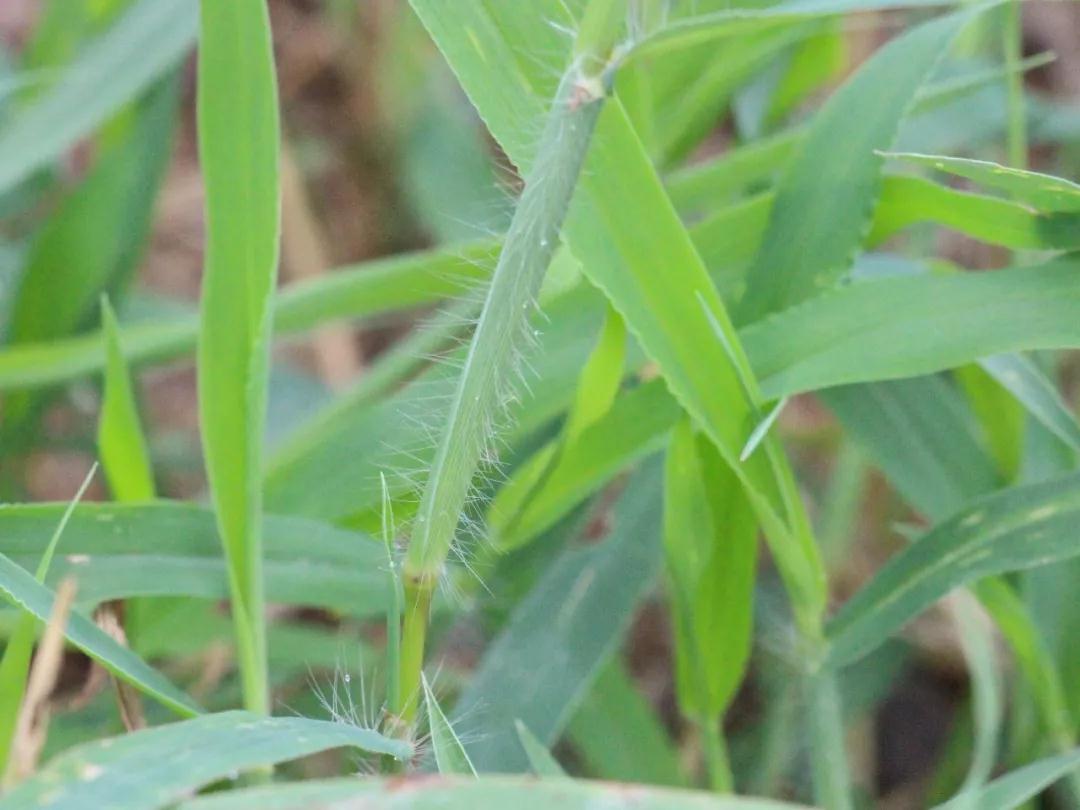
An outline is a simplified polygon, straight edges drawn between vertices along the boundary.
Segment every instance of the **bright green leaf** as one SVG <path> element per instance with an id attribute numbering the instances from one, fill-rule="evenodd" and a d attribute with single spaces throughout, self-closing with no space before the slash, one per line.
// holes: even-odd
<path id="1" fill-rule="evenodd" d="M 262 448 L 266 411 L 273 294 L 277 272 L 280 224 L 279 156 L 280 146 L 277 94 L 269 20 L 265 0 L 240 0 L 228 3 L 201 0 L 198 76 L 198 124 L 200 164 L 206 189 L 206 248 L 198 354 L 198 386 L 200 425 L 208 478 L 230 574 L 231 598 L 247 708 L 264 714 L 268 709 L 262 557 Z"/>
<path id="2" fill-rule="evenodd" d="M 101 461 L 113 495 L 116 500 L 130 502 L 152 500 L 155 496 L 155 488 L 150 461 L 127 366 L 120 347 L 118 328 L 115 316 L 107 300 L 102 299 L 102 321 L 106 344 L 107 362 L 104 391 L 98 430 L 98 444 Z"/>

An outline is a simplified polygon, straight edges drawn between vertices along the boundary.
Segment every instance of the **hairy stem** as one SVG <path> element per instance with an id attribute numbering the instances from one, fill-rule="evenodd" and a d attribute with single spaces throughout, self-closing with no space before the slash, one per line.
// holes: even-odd
<path id="1" fill-rule="evenodd" d="M 591 79 L 575 67 L 565 76 L 548 119 L 540 149 L 506 238 L 452 403 L 449 416 L 422 497 L 404 564 L 405 578 L 416 581 L 437 579 L 451 547 L 475 476 L 491 443 L 492 434 L 517 382 L 521 354 L 528 342 L 529 316 L 546 270 L 556 249 L 559 234 L 598 116 L 602 94 L 598 79 Z"/>
<path id="2" fill-rule="evenodd" d="M 605 93 L 604 72 L 585 70 L 581 51 L 562 80 L 546 122 L 537 156 L 511 223 L 452 402 L 450 412 L 424 489 L 403 565 L 407 604 L 402 634 L 402 651 L 399 682 L 400 719 L 407 723 L 415 713 L 415 698 L 419 693 L 429 601 L 452 547 L 476 472 L 481 468 L 505 408 L 513 398 L 524 349 L 529 343 L 529 317 L 544 276 L 557 247 L 560 231 L 590 144 Z M 595 56 L 595 48 L 589 46 L 590 62 Z"/>

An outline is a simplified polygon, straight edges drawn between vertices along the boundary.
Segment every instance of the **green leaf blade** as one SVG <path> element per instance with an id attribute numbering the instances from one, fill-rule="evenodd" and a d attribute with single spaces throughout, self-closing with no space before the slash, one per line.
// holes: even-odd
<path id="1" fill-rule="evenodd" d="M 954 588 L 989 575 L 1035 567 L 1075 556 L 1079 551 L 1072 533 L 1080 510 L 1080 489 L 1076 473 L 1036 484 L 1011 488 L 978 500 L 938 526 L 895 557 L 835 615 L 828 627 L 830 664 L 841 665 L 861 657 L 922 610 Z"/>
<path id="2" fill-rule="evenodd" d="M 147 448 L 131 383 L 130 373 L 120 345 L 119 330 L 115 315 L 107 299 L 102 299 L 102 321 L 106 344 L 106 366 L 104 391 L 98 430 L 98 445 L 103 467 L 115 500 L 128 502 L 149 501 L 155 497 L 155 485 Z"/>
<path id="3" fill-rule="evenodd" d="M 344 724 L 298 718 L 268 718 L 233 710 L 85 744 L 63 753 L 45 766 L 39 773 L 5 796 L 5 807 L 15 810 L 74 810 L 86 807 L 108 807 L 114 810 L 149 810 L 169 806 L 195 789 L 241 771 L 340 747 L 352 747 L 405 759 L 412 753 L 410 745 L 386 738 L 373 731 Z"/>
<path id="4" fill-rule="evenodd" d="M 262 445 L 266 413 L 272 309 L 271 302 L 277 271 L 280 224 L 279 166 L 280 142 L 276 82 L 267 8 L 263 0 L 241 0 L 224 4 L 206 0 L 201 4 L 198 79 L 198 123 L 200 160 L 206 189 L 206 253 L 198 352 L 198 386 L 200 421 L 208 478 L 230 571 L 232 599 L 248 709 L 267 712 L 262 570 L 261 511 Z"/>
<path id="5" fill-rule="evenodd" d="M 739 309 L 739 320 L 747 323 L 799 303 L 834 285 L 850 264 L 870 218 L 879 192 L 881 158 L 875 153 L 891 144 L 905 115 L 927 77 L 972 14 L 969 10 L 932 20 L 906 32 L 879 50 L 842 89 L 830 98 L 817 115 L 799 152 L 778 185 L 777 198 L 761 249 L 749 273 L 747 291 Z"/>
<path id="6" fill-rule="evenodd" d="M 427 713 L 433 751 L 439 773 L 447 775 L 477 776 L 476 771 L 466 751 L 438 702 L 425 676 L 421 674 L 421 680 L 424 696 L 424 702 Z"/>
<path id="7" fill-rule="evenodd" d="M 884 152 L 883 157 L 927 167 L 959 177 L 965 178 L 985 186 L 1005 192 L 1014 199 L 1028 204 L 1038 209 L 1049 211 L 1080 212 L 1080 185 L 1069 180 L 1051 175 L 1008 167 L 988 161 L 912 153 Z"/>
<path id="8" fill-rule="evenodd" d="M 136 655 L 99 629 L 93 622 L 76 613 L 70 617 L 65 633 L 68 640 L 115 675 L 182 716 L 198 715 L 201 710 L 192 700 Z M 6 556 L 0 554 L 0 590 L 13 602 L 42 621 L 49 621 L 54 601 L 53 593 Z"/>

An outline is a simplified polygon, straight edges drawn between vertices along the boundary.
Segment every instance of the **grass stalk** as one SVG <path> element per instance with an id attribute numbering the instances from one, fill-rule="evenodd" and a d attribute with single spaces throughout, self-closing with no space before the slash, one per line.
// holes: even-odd
<path id="1" fill-rule="evenodd" d="M 1009 0 L 1004 9 L 1003 43 L 1007 82 L 1007 150 L 1009 166 L 1022 169 L 1027 169 L 1028 143 L 1026 113 L 1024 99 L 1024 74 L 1021 68 L 1022 58 L 1023 36 L 1021 0 Z"/>
<path id="2" fill-rule="evenodd" d="M 850 789 L 850 778 L 846 751 L 842 709 L 835 672 L 828 669 L 821 669 L 808 675 L 810 748 L 815 804 L 827 810 L 851 810 L 853 804 Z"/>
<path id="3" fill-rule="evenodd" d="M 529 318 L 546 271 L 558 245 L 561 228 L 595 129 L 605 94 L 606 69 L 597 57 L 614 39 L 598 21 L 615 21 L 615 0 L 593 0 L 582 28 L 588 38 L 579 42 L 574 62 L 561 81 L 542 133 L 539 148 L 506 237 L 466 359 L 421 499 L 402 569 L 406 599 L 397 701 L 391 710 L 405 726 L 412 722 L 421 688 L 420 681 L 430 600 L 452 547 L 477 473 L 489 457 L 492 439 L 507 407 L 514 399 L 525 350 L 531 339 Z"/>
<path id="4" fill-rule="evenodd" d="M 734 792 L 734 781 L 730 765 L 726 742 L 724 738 L 722 724 L 719 718 L 705 719 L 700 724 L 704 746 L 705 760 L 710 789 L 717 793 L 726 794 Z"/>
<path id="5" fill-rule="evenodd" d="M 405 583 L 404 589 L 405 605 L 398 668 L 398 679 L 394 697 L 397 703 L 393 704 L 394 721 L 399 729 L 407 730 L 414 722 L 419 704 L 422 684 L 421 679 L 429 615 L 434 583 L 430 578 Z"/>

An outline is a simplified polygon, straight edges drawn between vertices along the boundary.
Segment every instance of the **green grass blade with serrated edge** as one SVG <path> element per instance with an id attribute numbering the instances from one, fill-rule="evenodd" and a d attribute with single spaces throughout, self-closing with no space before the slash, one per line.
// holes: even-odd
<path id="1" fill-rule="evenodd" d="M 738 309 L 738 320 L 745 324 L 801 302 L 833 286 L 847 270 L 869 222 L 878 196 L 882 158 L 875 151 L 889 147 L 916 95 L 957 34 L 973 16 L 973 11 L 963 11 L 927 22 L 905 32 L 882 48 L 817 112 L 798 154 L 780 179 L 769 225 L 747 280 L 747 292 Z"/>

